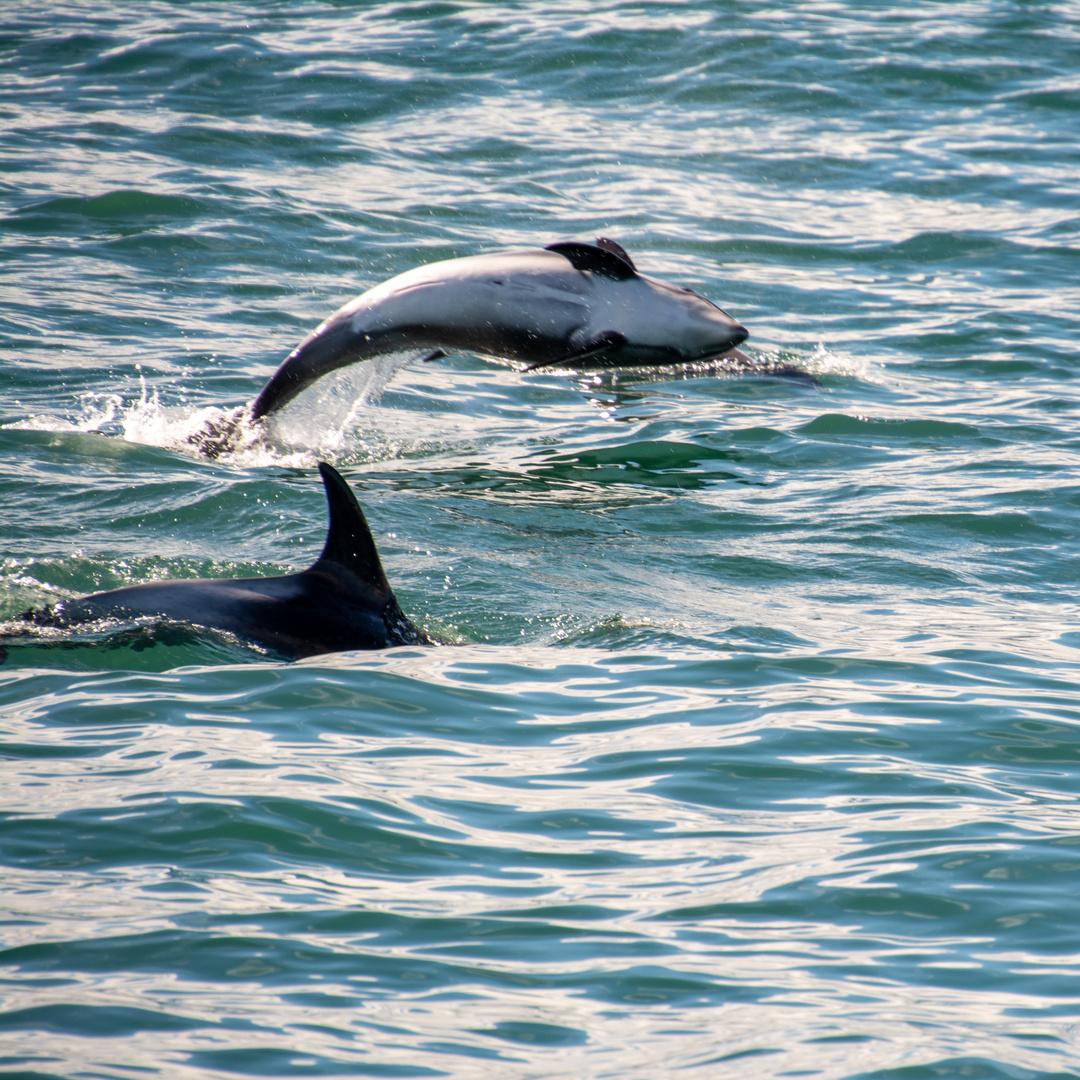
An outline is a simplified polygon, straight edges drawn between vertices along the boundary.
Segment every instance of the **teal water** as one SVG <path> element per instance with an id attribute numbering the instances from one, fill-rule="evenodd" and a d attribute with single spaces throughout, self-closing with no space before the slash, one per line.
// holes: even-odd
<path id="1" fill-rule="evenodd" d="M 1080 537 L 1076 363 L 1080 266 L 1080 11 L 1074 3 L 562 3 L 187 3 L 33 5 L 12 0 L 0 12 L 0 619 L 60 597 L 163 577 L 281 574 L 315 558 L 326 526 L 315 461 L 333 461 L 361 497 L 404 610 L 448 647 L 339 654 L 287 665 L 230 639 L 144 632 L 13 645 L 0 672 L 0 1075 L 7 1077 L 449 1076 L 467 1078 L 1039 1078 L 1080 1076 Z M 714 371 L 532 376 L 474 356 L 328 379 L 286 412 L 271 444 L 208 462 L 185 441 L 205 419 L 246 401 L 307 331 L 359 291 L 424 261 L 603 234 L 623 242 L 644 272 L 697 288 L 749 326 L 751 351 L 812 370 L 821 387 Z"/>

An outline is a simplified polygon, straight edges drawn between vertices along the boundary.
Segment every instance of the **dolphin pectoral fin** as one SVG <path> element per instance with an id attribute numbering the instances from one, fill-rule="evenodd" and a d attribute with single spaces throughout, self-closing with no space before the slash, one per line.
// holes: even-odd
<path id="1" fill-rule="evenodd" d="M 593 336 L 580 347 L 567 352 L 553 359 L 532 364 L 524 368 L 526 372 L 549 367 L 595 359 L 628 344 L 626 337 L 618 331 L 608 330 Z"/>
<path id="2" fill-rule="evenodd" d="M 601 244 L 594 245 L 576 242 L 563 242 L 547 245 L 546 249 L 562 255 L 568 259 L 575 269 L 584 272 L 592 272 L 616 280 L 627 280 L 637 277 L 637 273 L 632 263 L 620 246 L 611 241 L 605 241 Z"/>
<path id="3" fill-rule="evenodd" d="M 446 357 L 448 354 L 441 349 L 437 349 L 422 358 L 422 362 L 426 363 Z"/>
<path id="4" fill-rule="evenodd" d="M 790 364 L 779 364 L 766 373 L 775 378 L 780 378 L 803 384 L 810 387 L 819 388 L 823 386 L 823 382 L 811 373 Z"/>

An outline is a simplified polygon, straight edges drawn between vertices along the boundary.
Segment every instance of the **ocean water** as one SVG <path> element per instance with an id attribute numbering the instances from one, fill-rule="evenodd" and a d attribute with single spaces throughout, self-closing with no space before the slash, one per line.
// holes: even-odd
<path id="1" fill-rule="evenodd" d="M 0 620 L 56 599 L 158 578 L 276 574 L 305 567 L 320 551 L 327 512 L 314 464 L 330 460 L 357 490 L 404 610 L 443 646 L 338 654 L 287 664 L 235 640 L 167 627 L 12 643 L 0 671 L 0 1072 L 2 1077 L 784 1078 L 1023 1080 L 1080 1076 L 1080 509 L 1077 344 L 1080 316 L 1080 6 L 1031 0 L 944 3 L 530 2 L 7 3 L 0 10 Z M 702 291 L 751 329 L 748 352 L 812 371 L 820 386 L 718 370 L 527 374 L 477 355 L 355 368 L 320 383 L 282 415 L 271 440 L 210 462 L 186 441 L 201 424 L 251 399 L 284 356 L 322 319 L 361 290 L 429 260 L 603 235 L 620 240 L 643 271 Z"/>

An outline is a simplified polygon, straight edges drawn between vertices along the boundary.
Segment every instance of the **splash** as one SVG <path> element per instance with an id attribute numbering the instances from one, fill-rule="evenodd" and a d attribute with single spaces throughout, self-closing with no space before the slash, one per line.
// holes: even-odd
<path id="1" fill-rule="evenodd" d="M 691 379 L 705 375 L 739 377 L 755 375 L 783 379 L 818 387 L 822 376 L 836 376 L 856 378 L 865 381 L 875 381 L 872 376 L 873 366 L 869 360 L 829 348 L 820 342 L 811 352 L 787 349 L 745 351 L 739 348 L 706 360 L 685 363 L 679 367 L 666 366 L 649 366 L 603 374 L 596 378 L 597 383 L 607 377 L 630 376 L 637 381 Z"/>
<path id="2" fill-rule="evenodd" d="M 258 466 L 272 463 L 305 467 L 312 463 L 308 456 L 291 452 L 282 454 L 266 440 L 256 426 L 245 422 L 248 406 L 229 409 L 215 407 L 165 406 L 161 403 L 159 391 L 148 386 L 144 375 L 140 372 L 140 394 L 138 399 L 119 408 L 116 417 L 116 433 L 128 442 L 155 447 L 186 454 L 214 457 L 228 456 L 232 463 Z M 232 432 L 227 448 L 224 444 L 215 452 L 204 453 L 201 444 L 209 440 L 211 432 L 223 433 Z"/>
<path id="3" fill-rule="evenodd" d="M 118 417 L 123 410 L 123 397 L 117 394 L 86 393 L 80 396 L 81 416 L 75 419 L 40 414 L 18 421 L 3 425 L 5 429 L 67 433 L 89 433 L 107 431 L 115 426 Z"/>
<path id="4" fill-rule="evenodd" d="M 861 381 L 879 381 L 876 375 L 876 366 L 868 358 L 826 347 L 823 342 L 819 342 L 809 356 L 798 356 L 793 352 L 776 352 L 776 357 L 795 364 L 814 376 L 836 376 L 859 379 Z"/>
<path id="5" fill-rule="evenodd" d="M 422 353 L 416 350 L 407 350 L 384 355 L 359 362 L 323 377 L 286 408 L 256 423 L 279 445 L 302 448 L 313 448 L 317 445 L 320 450 L 339 453 L 352 448 L 364 411 L 377 403 L 397 372 L 418 358 Z"/>
<path id="6" fill-rule="evenodd" d="M 377 401 L 398 371 L 418 357 L 416 349 L 362 361 L 322 379 L 281 412 L 256 420 L 251 419 L 250 404 L 229 410 L 205 409 L 195 418 L 196 422 L 186 436 L 186 443 L 202 456 L 245 465 L 259 465 L 268 463 L 310 465 L 316 457 L 334 456 L 352 448 L 356 428 L 365 409 Z"/>
<path id="7" fill-rule="evenodd" d="M 39 414 L 3 426 L 9 429 L 69 433 L 96 433 L 184 454 L 208 458 L 243 467 L 282 466 L 310 469 L 318 460 L 356 454 L 374 458 L 396 456 L 401 447 L 383 445 L 379 438 L 366 439 L 358 433 L 366 410 L 377 402 L 397 372 L 417 358 L 420 353 L 408 350 L 362 362 L 323 378 L 281 413 L 255 422 L 250 417 L 250 403 L 231 408 L 163 405 L 157 388 L 151 388 L 140 368 L 138 398 L 126 402 L 122 394 L 87 393 L 80 396 L 78 410 L 71 416 Z"/>

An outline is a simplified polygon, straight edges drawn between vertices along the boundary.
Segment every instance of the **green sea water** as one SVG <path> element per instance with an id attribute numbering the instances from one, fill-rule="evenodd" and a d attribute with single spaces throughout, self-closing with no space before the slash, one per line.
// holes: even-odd
<path id="1" fill-rule="evenodd" d="M 1019 1080 L 1080 1076 L 1080 481 L 1076 347 L 1080 316 L 1080 6 L 1031 0 L 949 3 L 531 2 L 7 3 L 0 21 L 0 621 L 59 598 L 161 578 L 289 573 L 317 557 L 327 525 L 317 460 L 341 469 L 363 503 L 403 609 L 444 646 L 336 654 L 288 664 L 239 642 L 178 627 L 69 635 L 10 645 L 0 671 L 0 1077 L 356 1077 Z M 603 235 L 623 243 L 644 273 L 695 288 L 750 328 L 749 352 L 811 371 L 821 385 L 721 371 L 531 374 L 477 356 L 354 368 L 318 384 L 283 415 L 269 443 L 210 462 L 186 441 L 202 423 L 252 399 L 288 351 L 340 304 L 390 276 L 431 260 Z"/>

